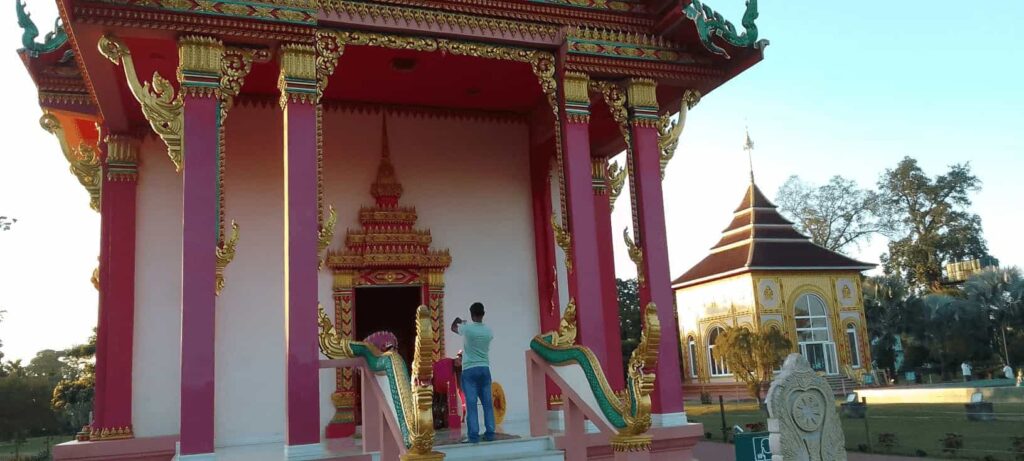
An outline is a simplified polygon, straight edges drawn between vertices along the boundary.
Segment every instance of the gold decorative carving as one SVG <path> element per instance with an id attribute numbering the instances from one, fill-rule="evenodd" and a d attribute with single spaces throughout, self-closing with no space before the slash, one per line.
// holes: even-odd
<path id="1" fill-rule="evenodd" d="M 221 101 L 220 112 L 222 125 L 234 103 L 234 98 L 239 95 L 245 78 L 251 70 L 255 54 L 255 50 L 233 47 L 226 47 L 223 52 L 223 58 L 220 64 L 220 91 Z"/>
<path id="2" fill-rule="evenodd" d="M 326 222 L 321 227 L 318 232 L 318 254 L 322 254 L 329 245 L 335 233 L 335 229 L 337 221 L 337 214 L 333 206 L 329 206 L 328 211 L 328 216 Z M 321 259 L 320 266 L 322 267 L 324 259 Z"/>
<path id="3" fill-rule="evenodd" d="M 104 428 L 91 428 L 89 436 L 89 441 L 102 441 L 117 440 L 130 439 L 134 437 L 132 426 L 120 426 L 122 427 Z"/>
<path id="4" fill-rule="evenodd" d="M 231 226 L 231 236 L 219 244 L 216 248 L 216 285 L 215 292 L 218 296 L 220 294 L 225 285 L 224 270 L 234 259 L 236 252 L 239 235 L 238 226 L 236 222 L 232 221 Z"/>
<path id="5" fill-rule="evenodd" d="M 647 434 L 635 436 L 626 436 L 617 434 L 611 437 L 610 444 L 614 452 L 622 453 L 623 452 L 636 452 L 649 451 L 652 444 L 652 436 Z"/>
<path id="6" fill-rule="evenodd" d="M 317 92 L 317 103 L 321 100 L 328 83 L 329 78 L 334 72 L 336 68 L 338 60 L 344 51 L 344 45 L 336 31 L 326 30 L 318 30 L 316 34 L 315 48 L 316 54 L 315 64 L 316 68 Z"/>
<path id="7" fill-rule="evenodd" d="M 683 103 L 678 116 L 678 121 L 672 122 L 668 113 L 660 116 L 657 126 L 659 134 L 658 143 L 660 154 L 660 158 L 661 178 L 664 179 L 666 168 L 669 162 L 674 156 L 678 143 L 678 139 L 684 128 L 686 121 L 688 110 L 693 108 L 700 100 L 702 94 L 697 90 L 689 89 L 685 91 L 682 99 Z"/>
<path id="8" fill-rule="evenodd" d="M 64 129 L 56 116 L 47 111 L 40 117 L 40 124 L 42 128 L 56 137 L 63 153 L 69 164 L 69 170 L 78 180 L 90 195 L 90 207 L 96 211 L 100 211 L 100 206 L 102 183 L 102 169 L 100 160 L 95 148 L 83 142 L 76 147 L 70 147 Z"/>
<path id="9" fill-rule="evenodd" d="M 555 242 L 563 251 L 565 255 L 565 265 L 567 272 L 572 273 L 573 271 L 573 258 L 572 239 L 571 235 L 563 225 L 559 223 L 557 217 L 552 213 L 551 220 L 551 224 L 554 234 Z"/>
<path id="10" fill-rule="evenodd" d="M 176 95 L 173 86 L 155 71 L 151 82 L 141 83 L 136 73 L 131 52 L 118 38 L 106 34 L 97 42 L 100 53 L 116 65 L 122 65 L 130 91 L 138 102 L 145 117 L 153 129 L 167 145 L 168 154 L 175 166 L 176 171 L 180 172 L 182 167 L 183 99 L 180 93 Z"/>
<path id="11" fill-rule="evenodd" d="M 488 17 L 424 9 L 417 9 L 388 6 L 342 0 L 322 0 L 322 7 L 326 10 L 341 13 L 360 18 L 380 19 L 385 21 L 394 22 L 403 21 L 420 25 L 437 26 L 453 29 L 468 29 L 472 31 L 489 32 L 493 34 L 509 33 L 521 36 L 531 36 L 547 38 L 554 38 L 558 32 L 558 27 L 554 26 L 527 22 L 505 20 Z"/>
<path id="12" fill-rule="evenodd" d="M 625 417 L 628 430 L 620 432 L 620 436 L 639 436 L 647 432 L 651 424 L 651 401 L 650 394 L 654 391 L 655 374 L 658 358 L 658 351 L 660 343 L 660 322 L 657 316 L 658 309 L 655 303 L 649 302 L 646 306 L 642 319 L 643 324 L 639 343 L 630 356 L 627 367 L 627 377 L 632 385 L 627 387 L 638 407 L 634 416 L 630 417 L 627 412 Z"/>
<path id="13" fill-rule="evenodd" d="M 609 160 L 607 167 L 606 176 L 608 179 L 609 186 L 610 204 L 611 209 L 614 210 L 614 203 L 622 192 L 626 177 L 626 169 L 621 167 L 615 162 Z"/>
<path id="14" fill-rule="evenodd" d="M 623 235 L 627 248 L 629 257 L 636 267 L 639 286 L 645 286 L 646 280 L 643 265 L 643 250 L 630 236 L 628 228 L 624 228 Z"/>
<path id="15" fill-rule="evenodd" d="M 578 333 L 577 326 L 576 303 L 574 298 L 570 298 L 560 322 L 558 331 L 554 333 L 551 343 L 557 346 L 570 346 L 575 345 Z"/>
<path id="16" fill-rule="evenodd" d="M 97 266 L 92 273 L 90 280 L 96 290 L 99 291 L 100 289 L 100 282 L 99 267 Z"/>
<path id="17" fill-rule="evenodd" d="M 316 49 L 312 46 L 300 44 L 286 44 L 281 46 L 280 69 L 278 87 L 281 93 L 280 104 L 283 110 L 289 101 L 293 103 L 314 104 L 318 97 L 317 82 Z"/>

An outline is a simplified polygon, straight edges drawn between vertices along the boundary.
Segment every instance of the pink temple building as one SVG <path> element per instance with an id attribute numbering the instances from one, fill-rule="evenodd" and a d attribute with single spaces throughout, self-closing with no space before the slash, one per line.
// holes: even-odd
<path id="1" fill-rule="evenodd" d="M 741 31 L 698 0 L 381 0 L 56 0 L 61 14 L 58 29 L 42 38 L 20 1 L 17 12 L 26 37 L 19 53 L 38 87 L 43 127 L 54 134 L 91 206 L 102 215 L 98 267 L 99 313 L 94 418 L 76 442 L 55 447 L 55 459 L 410 459 L 495 459 L 534 449 L 539 459 L 685 459 L 704 430 L 686 420 L 667 246 L 662 178 L 672 156 L 688 110 L 711 91 L 762 59 L 765 41 L 756 39 L 757 0 L 748 0 Z M 486 320 L 497 332 L 491 348 L 492 373 L 503 395 L 503 432 L 516 439 L 488 447 L 461 447 L 426 441 L 426 424 L 410 415 L 431 410 L 418 393 L 449 373 L 439 367 L 463 347 L 446 326 L 477 300 L 488 305 Z M 633 210 L 628 246 L 641 278 L 640 303 L 646 307 L 644 350 L 624 359 L 621 351 L 610 211 L 627 181 L 631 192 L 618 203 Z M 392 353 L 363 347 L 366 335 L 386 330 L 398 340 Z M 436 434 L 458 436 L 459 423 L 451 395 L 438 394 L 456 417 L 440 422 Z M 610 158 L 625 151 L 626 168 L 610 167 Z M 377 369 L 392 358 L 410 369 Z M 318 324 L 318 304 L 329 320 Z M 623 360 L 635 366 L 624 376 Z"/>

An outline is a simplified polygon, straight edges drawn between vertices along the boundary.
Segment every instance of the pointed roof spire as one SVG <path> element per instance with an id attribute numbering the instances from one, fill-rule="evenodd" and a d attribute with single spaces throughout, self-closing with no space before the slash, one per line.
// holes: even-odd
<path id="1" fill-rule="evenodd" d="M 378 206 L 384 208 L 392 208 L 396 206 L 399 198 L 401 197 L 403 190 L 402 186 L 397 179 L 394 167 L 391 162 L 390 157 L 388 138 L 386 120 L 386 116 L 383 119 L 381 158 L 378 168 L 376 178 L 374 182 L 371 186 L 371 194 L 376 198 Z"/>
<path id="2" fill-rule="evenodd" d="M 752 160 L 752 152 L 754 148 L 754 145 L 749 134 L 749 128 L 746 128 L 746 137 L 745 142 L 743 148 L 746 152 L 748 157 L 748 164 L 751 184 L 755 183 L 754 182 L 754 176 Z"/>
<path id="3" fill-rule="evenodd" d="M 383 126 L 382 131 L 382 158 L 389 158 L 390 154 L 389 150 L 388 135 L 387 129 L 386 116 L 382 116 L 382 123 Z"/>

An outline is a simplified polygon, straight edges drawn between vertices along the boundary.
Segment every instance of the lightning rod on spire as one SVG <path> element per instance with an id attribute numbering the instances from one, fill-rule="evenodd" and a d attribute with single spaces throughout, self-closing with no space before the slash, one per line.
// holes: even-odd
<path id="1" fill-rule="evenodd" d="M 746 152 L 748 157 L 748 164 L 750 177 L 750 181 L 753 185 L 754 181 L 754 176 L 752 160 L 752 152 L 754 148 L 754 145 L 749 134 L 749 128 L 745 128 L 746 132 L 746 139 L 743 148 Z"/>

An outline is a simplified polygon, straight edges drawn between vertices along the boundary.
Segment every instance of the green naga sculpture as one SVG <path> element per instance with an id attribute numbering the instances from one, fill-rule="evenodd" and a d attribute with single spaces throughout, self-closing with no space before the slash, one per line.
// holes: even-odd
<path id="1" fill-rule="evenodd" d="M 39 30 L 30 18 L 30 14 L 26 12 L 25 8 L 26 4 L 20 0 L 16 0 L 16 8 L 19 26 L 24 30 L 22 37 L 23 48 L 33 57 L 54 51 L 60 47 L 67 41 L 68 37 L 59 17 L 56 21 L 55 19 L 54 30 L 45 35 L 43 43 L 38 43 L 34 40 L 39 36 Z"/>
<path id="2" fill-rule="evenodd" d="M 684 10 L 685 15 L 695 22 L 696 28 L 703 45 L 711 52 L 729 58 L 729 54 L 721 47 L 715 44 L 712 39 L 716 36 L 721 38 L 731 45 L 738 47 L 752 47 L 756 49 L 762 49 L 770 43 L 766 40 L 758 40 L 758 31 L 755 22 L 759 15 L 757 8 L 757 0 L 747 0 L 746 7 L 741 23 L 745 30 L 742 34 L 738 34 L 734 25 L 717 12 L 705 5 L 699 0 L 693 0 Z"/>

